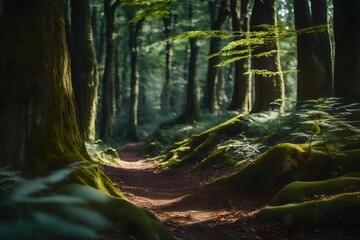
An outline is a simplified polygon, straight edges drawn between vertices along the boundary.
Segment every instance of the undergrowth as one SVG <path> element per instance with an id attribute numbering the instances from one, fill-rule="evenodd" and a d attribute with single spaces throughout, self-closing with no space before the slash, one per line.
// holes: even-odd
<path id="1" fill-rule="evenodd" d="M 18 172 L 5 168 L 0 168 L 0 210 L 1 214 L 0 219 L 0 239 L 53 239 L 61 237 L 69 239 L 97 239 L 96 231 L 106 229 L 111 225 L 106 218 L 92 209 L 90 202 L 86 200 L 86 197 L 67 193 L 57 193 L 57 187 L 62 182 L 74 171 L 83 167 L 81 163 L 72 164 L 67 167 L 56 171 L 47 176 L 30 179 L 23 178 Z M 93 189 L 92 195 L 102 195 L 97 190 Z M 81 184 L 74 187 L 77 191 L 81 191 Z"/>

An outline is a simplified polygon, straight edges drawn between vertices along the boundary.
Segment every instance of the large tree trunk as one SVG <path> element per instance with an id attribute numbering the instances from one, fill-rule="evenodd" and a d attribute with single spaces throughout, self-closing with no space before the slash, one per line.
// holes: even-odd
<path id="1" fill-rule="evenodd" d="M 359 12 L 360 6 L 360 1 L 356 0 L 333 0 L 334 6 L 334 23 L 335 45 L 335 67 L 334 72 L 335 76 L 334 83 L 335 96 L 344 98 L 349 101 L 360 101 L 360 27 L 359 29 L 360 21 L 360 16 Z"/>
<path id="2" fill-rule="evenodd" d="M 98 76 L 94 45 L 92 39 L 92 34 L 90 18 L 90 5 L 89 0 L 71 0 L 71 18 L 72 40 L 73 46 L 71 54 L 72 58 L 71 60 L 72 68 L 72 80 L 78 114 L 78 119 L 80 131 L 85 140 L 95 140 L 95 123 L 97 107 Z"/>
<path id="3" fill-rule="evenodd" d="M 232 99 L 230 104 L 228 108 L 230 110 L 239 110 L 242 112 L 249 112 L 251 108 L 251 86 L 250 75 L 245 75 L 244 73 L 249 71 L 250 65 L 249 56 L 248 58 L 242 59 L 234 63 L 234 86 Z M 241 0 L 241 8 L 240 19 L 239 16 L 237 2 L 237 0 L 231 0 L 230 3 L 231 14 L 232 26 L 232 31 L 242 31 L 246 33 L 249 29 L 248 6 L 248 0 Z M 235 41 L 241 40 L 237 36 L 234 40 Z"/>
<path id="4" fill-rule="evenodd" d="M 127 136 L 128 139 L 136 141 L 138 140 L 137 128 L 138 126 L 138 116 L 139 94 L 139 82 L 138 59 L 138 52 L 139 48 L 138 39 L 142 26 L 143 20 L 141 20 L 135 23 L 129 23 L 129 38 L 130 60 L 130 65 L 131 69 L 130 78 L 130 109 L 129 128 Z M 135 13 L 129 13 L 130 9 L 128 12 L 128 20 L 130 21 L 135 15 Z"/>
<path id="5" fill-rule="evenodd" d="M 219 62 L 219 57 L 217 56 L 209 59 L 208 64 L 207 77 L 204 95 L 204 108 L 208 110 L 212 113 L 216 112 L 218 108 L 217 98 L 216 94 L 217 80 L 217 67 L 215 67 Z M 212 2 L 214 1 L 209 1 L 209 6 L 211 22 L 211 30 L 220 30 L 228 15 L 227 5 L 227 1 L 221 0 L 220 5 L 217 7 L 218 1 Z M 209 56 L 219 51 L 221 46 L 221 38 L 211 38 L 210 43 Z"/>
<path id="6" fill-rule="evenodd" d="M 173 45 L 171 41 L 166 41 L 165 46 L 165 81 L 163 89 L 161 95 L 161 109 L 163 113 L 167 113 L 169 111 L 170 107 L 171 94 L 172 86 L 171 82 L 172 72 L 172 54 L 173 56 L 172 45 Z M 171 27 L 171 17 L 169 18 L 165 18 L 163 19 L 164 31 L 164 36 L 166 40 L 170 37 Z"/>
<path id="7" fill-rule="evenodd" d="M 298 75 L 298 82 L 297 97 L 299 101 L 331 96 L 333 91 L 331 55 L 330 42 L 328 33 L 309 32 L 309 33 L 301 34 L 297 36 Z M 322 0 L 312 1 L 312 11 L 310 12 L 309 0 L 298 0 L 294 2 L 295 24 L 296 30 L 300 30 L 305 28 L 309 28 L 314 26 L 327 24 L 327 11 L 326 0 Z"/>
<path id="8" fill-rule="evenodd" d="M 274 108 L 283 108 L 284 100 L 284 83 L 283 76 L 281 72 L 280 57 L 278 52 L 276 52 L 269 57 L 252 58 L 252 69 L 271 71 L 276 75 L 268 77 L 260 74 L 255 74 L 254 78 L 255 80 L 255 100 L 252 112 L 258 112 Z M 276 0 L 255 0 L 250 22 L 251 27 L 251 31 L 260 31 L 265 30 L 257 25 L 266 24 L 272 26 L 276 25 Z M 277 51 L 279 50 L 278 41 L 269 43 L 257 49 L 252 53 L 256 54 L 272 51 Z M 279 103 L 273 106 L 270 104 L 278 99 Z M 273 33 L 275 38 L 276 33 Z"/>
<path id="9" fill-rule="evenodd" d="M 182 114 L 177 120 L 178 123 L 190 123 L 201 119 L 201 114 L 199 105 L 198 94 L 198 86 L 196 78 L 197 66 L 197 60 L 199 49 L 199 47 L 197 43 L 197 39 L 193 38 L 189 38 L 190 48 L 190 57 L 188 67 L 188 75 L 187 92 L 186 99 L 185 108 Z M 193 3 L 189 3 L 189 8 L 188 10 L 190 22 L 194 21 L 193 20 Z M 191 29 L 192 31 L 192 26 Z"/>
<path id="10" fill-rule="evenodd" d="M 18 0 L 5 0 L 4 5 L 4 14 L 0 30 L 0 127 L 1 131 L 0 138 L 0 164 L 13 166 L 34 174 L 64 165 L 63 163 L 89 159 L 78 128 L 74 104 L 74 97 L 70 77 L 70 63 L 65 35 L 64 12 L 64 0 L 45 1 L 41 0 L 22 1 Z"/>

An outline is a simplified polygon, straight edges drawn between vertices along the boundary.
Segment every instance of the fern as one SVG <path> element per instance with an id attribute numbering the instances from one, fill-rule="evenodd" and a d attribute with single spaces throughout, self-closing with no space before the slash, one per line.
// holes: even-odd
<path id="1" fill-rule="evenodd" d="M 97 238 L 96 230 L 104 229 L 110 224 L 105 218 L 91 209 L 90 204 L 88 200 L 75 194 L 56 194 L 54 188 L 76 169 L 84 166 L 78 163 L 54 172 L 48 176 L 32 179 L 26 179 L 21 176 L 19 172 L 12 171 L 8 168 L 4 168 L 0 169 L 0 212 L 2 213 L 0 217 L 0 239 L 52 239 L 61 237 L 83 239 L 93 239 Z M 82 192 L 82 188 L 89 188 L 84 186 L 79 185 L 73 187 Z M 93 194 L 102 195 L 97 190 L 93 190 Z"/>

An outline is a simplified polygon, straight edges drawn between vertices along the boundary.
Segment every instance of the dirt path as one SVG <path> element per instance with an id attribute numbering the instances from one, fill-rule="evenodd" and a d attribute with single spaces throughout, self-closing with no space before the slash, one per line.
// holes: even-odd
<path id="1" fill-rule="evenodd" d="M 120 189 L 129 200 L 138 206 L 147 208 L 155 212 L 175 238 L 188 240 L 195 239 L 203 240 L 222 239 L 227 240 L 238 239 L 341 239 L 338 232 L 325 232 L 299 228 L 290 232 L 284 231 L 279 231 L 275 224 L 269 224 L 259 223 L 254 220 L 254 215 L 259 208 L 271 203 L 274 191 L 248 191 L 244 192 L 227 189 L 223 187 L 210 186 L 205 184 L 226 173 L 222 170 L 194 171 L 189 167 L 178 169 L 160 169 L 155 166 L 154 162 L 145 160 L 138 154 L 141 143 L 128 145 L 119 151 L 120 161 L 115 167 L 104 166 L 105 172 Z"/>

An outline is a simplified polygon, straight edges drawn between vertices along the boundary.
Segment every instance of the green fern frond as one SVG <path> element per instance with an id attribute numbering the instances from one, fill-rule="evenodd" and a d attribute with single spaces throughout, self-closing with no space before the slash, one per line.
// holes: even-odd
<path id="1" fill-rule="evenodd" d="M 170 9 L 168 3 L 157 3 L 139 12 L 136 17 L 131 20 L 130 19 L 130 23 L 135 23 L 142 20 L 146 18 L 154 19 L 161 18 L 169 18 L 171 15 Z"/>

